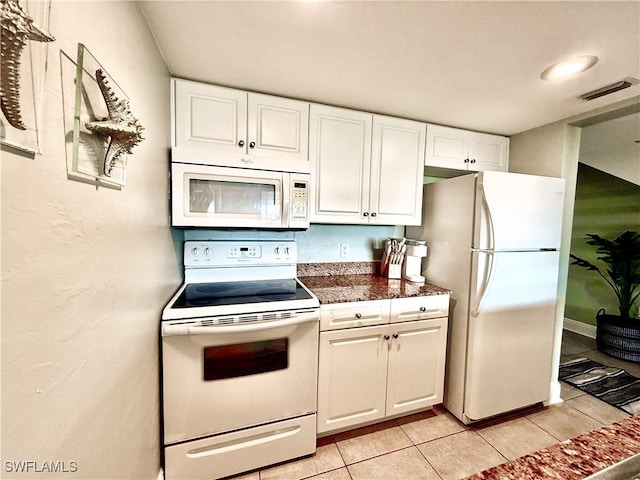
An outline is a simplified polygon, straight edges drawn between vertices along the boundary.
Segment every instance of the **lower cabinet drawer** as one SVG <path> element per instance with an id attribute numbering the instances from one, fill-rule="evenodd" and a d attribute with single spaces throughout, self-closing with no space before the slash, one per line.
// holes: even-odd
<path id="1" fill-rule="evenodd" d="M 364 301 L 321 305 L 321 311 L 320 330 L 324 331 L 367 326 L 389 324 L 390 300 L 374 300 L 372 301 Z"/>
<path id="2" fill-rule="evenodd" d="M 410 297 L 399 299 L 391 299 L 390 322 L 393 323 L 421 320 L 444 317 L 448 316 L 450 297 L 447 293 L 441 295 L 437 295 L 417 297 Z"/>
<path id="3" fill-rule="evenodd" d="M 165 447 L 165 480 L 209 480 L 228 476 L 314 453 L 316 449 L 316 414 L 312 414 L 278 422 Z"/>

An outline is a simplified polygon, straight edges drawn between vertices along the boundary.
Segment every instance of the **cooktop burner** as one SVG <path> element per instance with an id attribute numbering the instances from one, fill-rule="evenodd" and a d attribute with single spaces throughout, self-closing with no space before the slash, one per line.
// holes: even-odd
<path id="1" fill-rule="evenodd" d="M 188 284 L 172 306 L 176 308 L 183 308 L 209 306 L 229 305 L 311 299 L 311 295 L 300 284 L 296 279 L 286 279 L 282 280 L 265 280 Z"/>

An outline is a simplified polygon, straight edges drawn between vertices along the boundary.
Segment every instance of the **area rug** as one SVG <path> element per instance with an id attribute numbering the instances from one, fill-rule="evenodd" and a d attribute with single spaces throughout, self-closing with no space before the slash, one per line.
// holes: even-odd
<path id="1" fill-rule="evenodd" d="M 594 473 L 617 463 L 640 452 L 640 416 L 633 416 L 612 424 L 592 431 L 505 463 L 470 476 L 466 480 L 580 480 Z"/>
<path id="2" fill-rule="evenodd" d="M 603 365 L 588 358 L 584 357 L 561 364 L 559 370 L 559 379 L 605 402 L 633 415 L 640 414 L 640 379 L 631 375 L 623 369 Z"/>

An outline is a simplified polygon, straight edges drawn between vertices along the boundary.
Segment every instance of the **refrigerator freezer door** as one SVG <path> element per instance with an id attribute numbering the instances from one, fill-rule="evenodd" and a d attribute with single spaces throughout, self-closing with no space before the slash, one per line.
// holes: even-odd
<path id="1" fill-rule="evenodd" d="M 521 250 L 559 248 L 561 240 L 562 218 L 564 191 L 564 179 L 558 178 L 500 172 L 481 172 L 478 177 L 473 248 L 487 250 Z"/>
<path id="2" fill-rule="evenodd" d="M 464 404 L 464 415 L 472 420 L 478 420 L 547 400 L 549 395 L 557 287 L 559 253 L 555 251 L 537 252 L 503 252 L 473 253 L 472 266 L 474 282 L 471 290 Z"/>

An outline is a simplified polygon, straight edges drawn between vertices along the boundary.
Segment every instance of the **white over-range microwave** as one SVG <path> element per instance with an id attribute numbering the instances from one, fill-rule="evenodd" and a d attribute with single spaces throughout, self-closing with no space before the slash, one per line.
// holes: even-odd
<path id="1" fill-rule="evenodd" d="M 180 227 L 295 229 L 304 229 L 309 227 L 309 190 L 310 174 L 272 171 L 171 162 L 171 202 L 172 226 Z"/>

